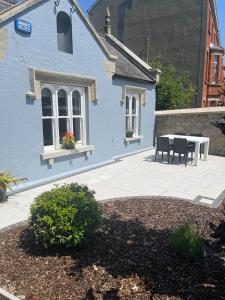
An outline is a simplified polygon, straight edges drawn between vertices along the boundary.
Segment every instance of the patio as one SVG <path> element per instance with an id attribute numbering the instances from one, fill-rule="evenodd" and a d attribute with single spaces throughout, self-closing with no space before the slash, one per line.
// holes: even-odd
<path id="1" fill-rule="evenodd" d="M 191 201 L 197 204 L 206 205 L 212 207 L 217 207 L 225 197 L 225 188 L 224 184 L 225 172 L 225 158 L 217 156 L 209 156 L 208 161 L 200 160 L 198 166 L 194 166 L 189 163 L 185 169 L 184 163 L 178 164 L 167 164 L 166 158 L 164 162 L 154 162 L 155 149 L 147 151 L 118 160 L 112 164 L 80 174 L 52 183 L 10 196 L 8 202 L 0 205 L 0 229 L 26 220 L 29 215 L 29 207 L 35 197 L 41 193 L 50 189 L 56 184 L 75 182 L 88 185 L 88 187 L 96 191 L 96 199 L 103 200 L 121 197 L 140 196 L 157 196 L 176 197 Z"/>

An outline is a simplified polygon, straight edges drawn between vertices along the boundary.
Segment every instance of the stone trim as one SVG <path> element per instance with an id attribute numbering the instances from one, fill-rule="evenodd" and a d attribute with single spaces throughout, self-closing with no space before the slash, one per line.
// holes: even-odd
<path id="1" fill-rule="evenodd" d="M 198 108 L 182 109 L 172 110 L 160 111 L 156 111 L 155 114 L 157 116 L 162 116 L 160 117 L 171 115 L 189 114 L 201 114 L 216 113 L 225 112 L 225 107 L 211 107 L 207 108 Z"/>
<path id="2" fill-rule="evenodd" d="M 69 150 L 66 149 L 54 150 L 43 152 L 41 155 L 41 159 L 44 160 L 48 160 L 49 165 L 53 165 L 54 163 L 54 159 L 56 158 L 76 155 L 84 152 L 87 157 L 94 151 L 95 147 L 92 145 L 79 145 L 81 146 L 77 146 L 77 148 Z"/>
<path id="3" fill-rule="evenodd" d="M 124 137 L 126 138 L 124 139 L 127 144 L 131 143 L 129 142 L 133 142 L 138 141 L 139 142 L 145 137 L 141 135 L 139 136 L 135 136 L 131 138 Z"/>
<path id="4" fill-rule="evenodd" d="M 128 93 L 132 94 L 136 94 L 140 95 L 140 98 L 141 104 L 145 105 L 147 98 L 147 92 L 146 88 L 137 87 L 135 86 L 123 85 L 122 94 L 122 102 L 125 102 L 126 100 L 126 94 Z"/>
<path id="5" fill-rule="evenodd" d="M 4 22 L 27 9 L 33 6 L 42 2 L 42 0 L 27 0 L 20 2 L 17 4 L 12 6 L 7 9 L 0 12 L 0 24 Z"/>
<path id="6" fill-rule="evenodd" d="M 38 69 L 34 69 L 30 68 L 29 70 L 30 90 L 30 91 L 26 93 L 27 97 L 33 99 L 31 100 L 37 99 L 41 100 L 41 83 L 47 83 L 65 85 L 71 85 L 84 87 L 86 90 L 86 99 L 90 101 L 94 101 L 97 99 L 96 92 L 96 80 L 95 78 L 91 78 L 79 76 L 72 75 L 64 73 L 55 72 L 51 71 Z"/>

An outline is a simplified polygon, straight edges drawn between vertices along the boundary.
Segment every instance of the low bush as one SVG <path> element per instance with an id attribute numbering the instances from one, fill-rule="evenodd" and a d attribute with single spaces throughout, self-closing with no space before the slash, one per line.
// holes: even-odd
<path id="1" fill-rule="evenodd" d="M 35 199 L 35 201 L 31 207 L 30 225 L 37 243 L 46 248 L 61 246 L 66 247 L 71 247 L 79 245 L 82 241 L 95 231 L 95 230 L 101 223 L 101 210 L 94 196 L 95 192 L 89 190 L 87 186 L 75 184 L 74 182 L 73 184 L 64 185 L 43 193 Z"/>
<path id="2" fill-rule="evenodd" d="M 202 257 L 203 257 L 204 251 L 204 245 L 203 240 L 195 226 L 189 224 L 185 224 L 175 229 L 171 236 L 171 244 L 172 246 L 178 254 L 192 259 L 196 260 Z"/>

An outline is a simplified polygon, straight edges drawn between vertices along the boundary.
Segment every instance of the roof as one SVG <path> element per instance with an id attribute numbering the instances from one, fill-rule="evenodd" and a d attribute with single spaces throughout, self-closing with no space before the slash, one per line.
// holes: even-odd
<path id="1" fill-rule="evenodd" d="M 124 77 L 141 81 L 154 83 L 158 82 L 158 75 L 162 72 L 159 70 L 152 69 L 150 65 L 149 65 L 129 49 L 116 38 L 110 34 L 105 34 L 104 36 L 100 36 L 103 42 L 109 51 L 119 59 L 115 62 L 116 66 L 115 75 L 117 76 Z"/>
<path id="2" fill-rule="evenodd" d="M 2 11 L 9 8 L 14 5 L 16 4 L 16 0 L 0 0 L 0 11 Z"/>

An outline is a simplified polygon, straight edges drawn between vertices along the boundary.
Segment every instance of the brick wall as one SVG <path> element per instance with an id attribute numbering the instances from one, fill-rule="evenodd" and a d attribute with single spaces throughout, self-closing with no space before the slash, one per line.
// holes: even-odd
<path id="1" fill-rule="evenodd" d="M 166 134 L 174 134 L 177 132 L 184 132 L 187 134 L 196 133 L 210 138 L 210 142 L 209 153 L 215 155 L 220 155 L 225 156 L 225 107 L 216 107 L 214 108 L 206 108 L 188 109 L 165 111 L 160 111 L 156 112 L 155 136 L 158 136 Z M 221 128 L 216 127 L 215 124 Z"/>

